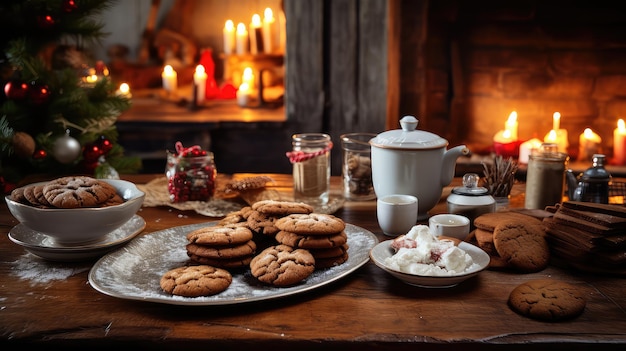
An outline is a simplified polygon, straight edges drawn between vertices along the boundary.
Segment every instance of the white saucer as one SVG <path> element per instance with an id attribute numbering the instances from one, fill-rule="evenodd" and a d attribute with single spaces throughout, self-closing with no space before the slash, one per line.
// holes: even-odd
<path id="1" fill-rule="evenodd" d="M 78 246 L 69 246 L 56 243 L 52 238 L 45 234 L 32 230 L 21 224 L 17 225 L 11 229 L 8 235 L 10 240 L 23 247 L 28 251 L 35 255 L 48 260 L 69 262 L 86 260 L 98 257 L 116 248 L 129 241 L 140 233 L 145 228 L 146 224 L 145 219 L 135 214 L 130 220 L 117 229 L 106 235 L 103 239 L 93 243 L 85 244 Z"/>

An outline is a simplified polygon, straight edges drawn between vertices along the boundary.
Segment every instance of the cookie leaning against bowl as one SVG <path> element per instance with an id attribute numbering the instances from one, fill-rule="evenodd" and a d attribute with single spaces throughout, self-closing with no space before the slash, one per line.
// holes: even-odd
<path id="1" fill-rule="evenodd" d="M 315 259 L 309 251 L 302 249 L 298 249 L 285 245 L 276 245 L 267 248 L 254 257 L 250 263 L 251 274 L 260 281 L 267 284 L 282 287 L 295 285 L 311 275 L 315 269 Z"/>
<path id="2" fill-rule="evenodd" d="M 329 214 L 311 213 L 309 214 L 293 214 L 280 218 L 275 222 L 275 226 L 282 231 L 285 231 L 298 234 L 313 235 L 326 235 L 339 233 L 344 230 L 346 226 L 344 220 Z"/>
<path id="3" fill-rule="evenodd" d="M 583 294 L 575 287 L 565 282 L 549 279 L 536 279 L 522 284 L 513 289 L 510 294 L 508 299 L 508 303 L 511 309 L 522 315 L 536 319 L 553 322 L 570 319 L 578 316 L 584 311 L 586 304 Z"/>
<path id="4" fill-rule="evenodd" d="M 160 280 L 160 287 L 166 292 L 170 294 L 188 297 L 194 297 L 214 295 L 226 290 L 232 282 L 232 275 L 227 270 L 206 265 L 198 265 L 194 266 L 187 266 L 175 268 L 165 273 Z"/>
<path id="5" fill-rule="evenodd" d="M 494 231 L 493 239 L 495 248 L 501 258 L 505 260 L 510 266 L 524 272 L 537 272 L 542 270 L 547 267 L 550 257 L 549 247 L 542 229 L 525 221 L 517 220 L 511 220 L 511 221 L 497 225 Z"/>

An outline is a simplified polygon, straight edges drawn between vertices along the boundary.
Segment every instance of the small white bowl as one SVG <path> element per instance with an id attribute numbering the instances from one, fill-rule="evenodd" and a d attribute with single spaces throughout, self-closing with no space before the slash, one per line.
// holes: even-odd
<path id="1" fill-rule="evenodd" d="M 5 196 L 5 200 L 12 215 L 22 224 L 32 230 L 49 236 L 54 239 L 56 243 L 64 245 L 81 245 L 100 240 L 107 234 L 117 229 L 130 220 L 142 206 L 145 194 L 137 188 L 135 184 L 122 180 L 112 180 L 106 179 L 105 181 L 114 186 L 119 194 L 125 201 L 119 205 L 96 208 L 50 209 L 39 208 L 13 201 L 9 195 Z M 45 182 L 35 184 L 45 184 Z"/>
<path id="2" fill-rule="evenodd" d="M 385 259 L 392 256 L 394 252 L 390 246 L 393 240 L 386 240 L 373 247 L 370 251 L 370 257 L 376 265 L 393 276 L 410 285 L 429 288 L 440 288 L 453 287 L 470 278 L 475 276 L 483 270 L 488 267 L 490 260 L 490 256 L 483 250 L 471 244 L 465 242 L 461 242 L 458 247 L 468 253 L 471 257 L 476 266 L 470 270 L 461 274 L 450 276 L 429 276 L 406 273 L 395 270 L 385 264 Z"/>
<path id="3" fill-rule="evenodd" d="M 468 235 L 470 231 L 470 220 L 465 216 L 454 214 L 438 214 L 429 218 L 429 229 L 432 234 L 437 237 L 444 236 L 464 240 Z"/>

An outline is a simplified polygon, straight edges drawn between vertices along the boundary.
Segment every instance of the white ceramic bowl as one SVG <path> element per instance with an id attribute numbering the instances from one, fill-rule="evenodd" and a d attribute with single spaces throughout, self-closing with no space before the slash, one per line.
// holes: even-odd
<path id="1" fill-rule="evenodd" d="M 393 240 L 386 240 L 373 247 L 370 251 L 370 257 L 376 265 L 393 276 L 408 284 L 421 287 L 434 288 L 438 288 L 453 287 L 466 280 L 477 275 L 477 274 L 489 266 L 490 259 L 489 255 L 481 249 L 471 244 L 462 241 L 458 246 L 469 254 L 472 258 L 473 262 L 477 264 L 475 268 L 469 270 L 461 274 L 450 276 L 428 276 L 405 273 L 393 269 L 385 264 L 385 259 L 392 256 L 394 252 L 390 246 Z"/>
<path id="2" fill-rule="evenodd" d="M 117 189 L 118 194 L 124 198 L 124 203 L 118 205 L 99 208 L 49 209 L 37 208 L 11 200 L 10 195 L 5 196 L 5 200 L 12 215 L 25 226 L 32 230 L 49 236 L 54 239 L 56 243 L 66 245 L 81 245 L 101 239 L 107 234 L 115 230 L 131 219 L 142 206 L 145 194 L 137 188 L 135 184 L 122 180 L 105 180 Z"/>

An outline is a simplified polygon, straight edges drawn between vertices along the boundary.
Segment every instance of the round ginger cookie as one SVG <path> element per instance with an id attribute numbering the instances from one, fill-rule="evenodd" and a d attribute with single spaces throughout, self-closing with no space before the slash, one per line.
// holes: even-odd
<path id="1" fill-rule="evenodd" d="M 279 230 L 275 225 L 276 220 L 280 218 L 279 216 L 266 214 L 255 210 L 252 210 L 247 220 L 247 226 L 252 230 L 260 234 L 270 236 L 274 236 Z"/>
<path id="2" fill-rule="evenodd" d="M 347 234 L 343 231 L 335 234 L 321 235 L 310 235 L 298 234 L 286 231 L 279 231 L 275 236 L 276 242 L 296 248 L 311 249 L 319 249 L 337 247 L 347 243 Z"/>
<path id="3" fill-rule="evenodd" d="M 293 214 L 280 218 L 275 222 L 275 226 L 282 231 L 285 231 L 298 234 L 313 235 L 325 235 L 339 233 L 345 229 L 345 222 L 339 218 L 329 214 L 311 213 L 309 214 Z"/>
<path id="4" fill-rule="evenodd" d="M 250 206 L 245 206 L 239 210 L 228 213 L 228 214 L 218 222 L 218 225 L 224 225 L 233 224 L 246 223 L 248 217 L 252 210 Z"/>
<path id="5" fill-rule="evenodd" d="M 47 200 L 44 195 L 43 191 L 44 185 L 40 184 L 35 185 L 29 185 L 24 188 L 24 192 L 23 194 L 26 199 L 32 206 L 42 208 L 47 208 L 52 206 Z"/>
<path id="6" fill-rule="evenodd" d="M 275 215 L 282 216 L 292 214 L 307 214 L 311 213 L 315 210 L 312 206 L 305 203 L 297 202 L 284 201 L 272 200 L 262 200 L 258 201 L 251 205 L 251 209 L 268 215 Z"/>
<path id="7" fill-rule="evenodd" d="M 500 257 L 512 267 L 524 272 L 537 272 L 542 270 L 547 267 L 550 257 L 549 247 L 544 234 L 543 230 L 534 225 L 523 221 L 513 220 L 506 223 L 500 224 L 495 228 L 493 238 L 495 248 Z"/>
<path id="8" fill-rule="evenodd" d="M 160 280 L 160 285 L 163 290 L 169 294 L 190 297 L 208 296 L 217 294 L 227 289 L 232 282 L 232 275 L 227 270 L 206 265 L 198 265 L 194 266 L 187 266 L 175 268 L 165 273 Z"/>
<path id="9" fill-rule="evenodd" d="M 112 197 L 117 190 L 110 184 L 91 177 L 83 176 L 69 176 L 55 179 L 49 182 L 43 187 L 43 193 L 47 201 L 52 205 L 59 208 L 69 208 L 96 207 Z"/>
<path id="10" fill-rule="evenodd" d="M 549 279 L 537 279 L 529 281 L 518 286 L 511 291 L 508 299 L 508 303 L 511 309 L 520 314 L 535 319 L 553 322 L 575 318 L 583 312 L 586 305 L 586 301 L 582 293 L 574 286 L 565 282 Z"/>
<path id="11" fill-rule="evenodd" d="M 242 244 L 247 242 L 253 239 L 253 234 L 251 230 L 244 226 L 230 225 L 216 225 L 214 226 L 208 226 L 196 229 L 187 234 L 187 240 L 191 243 L 202 245 L 220 246 Z"/>
<path id="12" fill-rule="evenodd" d="M 256 250 L 256 244 L 252 239 L 242 244 L 226 245 L 215 246 L 207 245 L 201 245 L 194 243 L 187 244 L 186 247 L 188 254 L 192 254 L 203 257 L 215 259 L 230 258 L 234 258 L 246 256 L 254 254 Z"/>
<path id="13" fill-rule="evenodd" d="M 267 248 L 253 258 L 250 264 L 251 274 L 260 281 L 267 284 L 281 287 L 294 285 L 300 282 L 312 274 L 315 269 L 315 259 L 309 251 L 302 249 L 298 249 L 285 245 L 275 245 Z"/>

